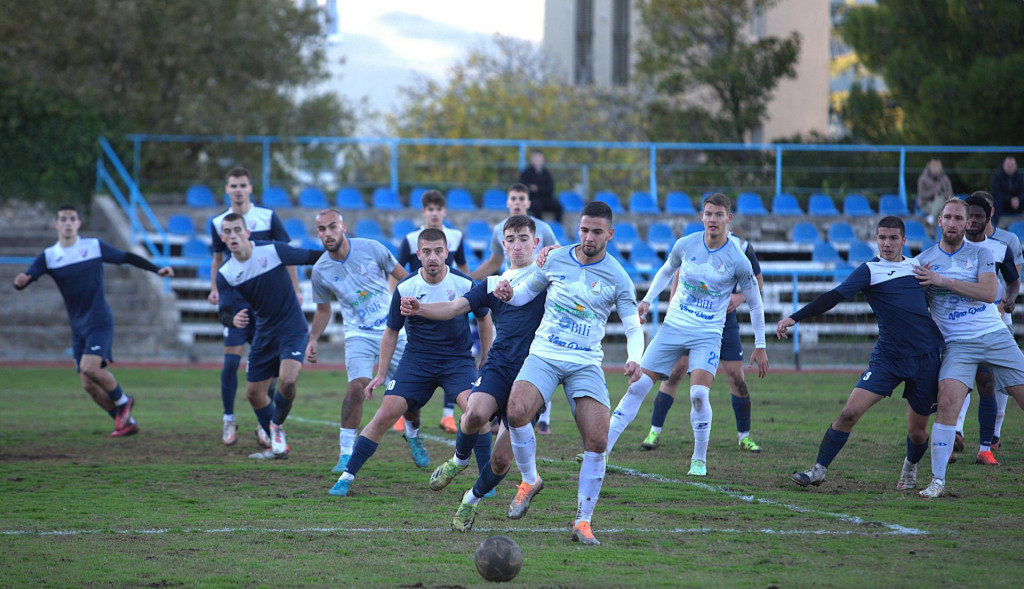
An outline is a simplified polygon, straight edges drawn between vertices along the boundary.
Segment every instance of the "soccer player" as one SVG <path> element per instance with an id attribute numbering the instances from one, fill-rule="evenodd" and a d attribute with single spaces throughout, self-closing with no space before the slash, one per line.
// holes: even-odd
<path id="1" fill-rule="evenodd" d="M 277 241 L 286 243 L 291 240 L 278 215 L 269 208 L 256 206 L 251 202 L 252 186 L 248 169 L 237 167 L 228 172 L 225 189 L 230 201 L 230 206 L 227 210 L 212 218 L 209 225 L 212 252 L 210 293 L 207 298 L 211 304 L 220 306 L 220 295 L 217 285 L 217 272 L 224 260 L 227 249 L 220 235 L 220 228 L 224 217 L 231 213 L 242 215 L 251 233 L 251 239 L 257 241 Z M 255 323 L 250 323 L 246 328 L 224 327 L 224 356 L 221 374 L 221 393 L 223 408 L 222 442 L 227 446 L 237 443 L 237 425 L 234 416 L 234 409 L 238 380 L 237 374 L 245 344 L 253 342 Z M 240 296 L 231 302 L 236 313 L 250 306 Z M 296 268 L 288 268 L 296 294 L 300 296 Z M 263 439 L 264 444 L 269 444 L 269 439 Z M 262 430 L 257 428 L 257 437 Z"/>
<path id="2" fill-rule="evenodd" d="M 439 385 L 453 399 L 470 388 L 477 377 L 468 318 L 464 315 L 444 321 L 434 321 L 419 317 L 405 318 L 400 311 L 403 297 L 413 297 L 421 303 L 452 301 L 468 292 L 472 286 L 472 280 L 464 274 L 448 267 L 445 262 L 449 254 L 444 231 L 434 228 L 426 228 L 418 235 L 417 252 L 422 268 L 397 285 L 392 298 L 386 326 L 381 342 L 377 374 L 366 387 L 367 399 L 383 383 L 397 344 L 399 331 L 405 326 L 408 343 L 393 378 L 389 381 L 380 406 L 369 424 L 363 428 L 344 471 L 328 493 L 337 496 L 347 495 L 356 474 L 376 450 L 384 434 L 401 415 L 425 406 Z M 485 307 L 474 308 L 481 336 L 482 355 L 486 357 L 493 333 L 490 315 Z M 417 432 L 410 432 L 407 426 L 407 439 L 415 457 L 419 452 L 427 463 L 427 456 Z"/>
<path id="3" fill-rule="evenodd" d="M 751 403 L 743 367 L 743 351 L 736 308 L 745 301 L 743 293 L 734 291 L 729 301 L 723 333 L 721 352 L 721 366 L 728 378 L 731 390 L 731 402 L 735 417 L 739 448 L 754 453 L 760 452 L 760 446 L 750 437 L 751 421 Z M 667 379 L 662 381 L 652 410 L 651 429 L 641 445 L 642 450 L 652 450 L 657 447 L 661 431 L 668 413 L 673 403 L 682 375 L 688 373 L 688 349 L 670 372 Z M 735 241 L 750 262 L 757 282 L 759 293 L 763 288 L 763 281 L 759 262 L 751 244 L 730 232 L 729 239 Z M 669 299 L 673 298 L 677 289 L 679 272 L 674 275 Z"/>
<path id="4" fill-rule="evenodd" d="M 594 201 L 585 206 L 578 226 L 579 244 L 551 251 L 544 266 L 513 288 L 507 280 L 500 281 L 493 291 L 496 298 L 520 306 L 546 292 L 544 316 L 532 342 L 528 355 L 514 382 L 507 407 L 507 413 L 512 449 L 523 479 L 509 508 L 508 518 L 518 519 L 525 515 L 532 499 L 544 486 L 536 468 L 536 439 L 531 421 L 540 409 L 549 402 L 558 385 L 562 384 L 583 441 L 584 451 L 577 488 L 577 510 L 571 539 L 589 545 L 599 544 L 592 531 L 591 520 L 604 478 L 610 404 L 602 366 L 603 352 L 601 345 L 609 315 L 615 310 L 624 324 L 627 343 L 625 374 L 631 383 L 641 376 L 639 359 L 643 352 L 644 339 L 636 304 L 635 288 L 625 270 L 606 250 L 607 242 L 613 237 L 612 212 L 606 203 Z"/>
<path id="5" fill-rule="evenodd" d="M 283 243 L 271 242 L 251 242 L 251 233 L 243 216 L 236 213 L 228 213 L 221 222 L 221 238 L 232 256 L 217 270 L 218 292 L 232 291 L 250 303 L 251 307 L 235 311 L 230 302 L 222 300 L 219 306 L 219 317 L 223 325 L 244 329 L 254 320 L 256 325 L 255 337 L 250 349 L 246 373 L 246 395 L 255 413 L 261 429 L 270 438 L 271 446 L 264 451 L 252 454 L 249 458 L 262 460 L 287 458 L 289 451 L 283 424 L 289 412 L 296 393 L 296 384 L 301 371 L 307 339 L 306 321 L 288 275 L 287 266 L 315 264 L 323 252 L 295 248 Z M 268 393 L 273 377 L 278 378 L 278 391 L 272 400 Z"/>
<path id="6" fill-rule="evenodd" d="M 445 264 L 465 274 L 470 274 L 465 256 L 463 234 L 460 230 L 444 226 L 444 220 L 446 216 L 446 197 L 440 191 L 432 189 L 425 191 L 421 198 L 423 222 L 421 228 L 407 234 L 399 247 L 398 262 L 404 266 L 408 265 L 410 273 L 416 273 L 422 265 L 418 256 L 417 244 L 420 232 L 427 228 L 438 229 L 445 234 L 448 252 Z M 456 433 L 457 429 L 454 418 L 455 398 L 445 395 L 442 417 L 438 427 L 449 433 Z"/>
<path id="7" fill-rule="evenodd" d="M 127 264 L 156 273 L 164 277 L 173 277 L 174 273 L 171 267 L 158 268 L 146 259 L 132 253 L 119 250 L 96 238 L 79 237 L 81 222 L 76 207 L 66 204 L 58 209 L 54 225 L 59 240 L 40 254 L 25 272 L 17 275 L 13 282 L 15 289 L 21 290 L 45 274 L 49 274 L 57 285 L 64 300 L 71 327 L 73 356 L 83 389 L 114 419 L 114 431 L 108 435 L 112 438 L 132 435 L 138 432 L 138 425 L 132 414 L 135 399 L 123 392 L 114 375 L 105 368 L 112 361 L 114 317 L 103 291 L 103 263 Z"/>
<path id="8" fill-rule="evenodd" d="M 836 288 L 825 293 L 777 324 L 776 335 L 781 339 L 787 338 L 787 330 L 798 322 L 823 314 L 844 300 L 849 300 L 860 292 L 864 294 L 878 324 L 878 338 L 867 367 L 850 394 L 844 407 L 823 436 L 813 468 L 792 474 L 791 480 L 802 487 L 821 484 L 831 463 L 846 443 L 853 427 L 870 408 L 884 397 L 889 397 L 900 383 L 904 383 L 903 397 L 907 400 L 907 452 L 897 484 L 897 490 L 915 489 L 917 466 L 928 447 L 928 418 L 934 411 L 943 338 L 930 316 L 924 292 L 914 275 L 914 269 L 919 263 L 917 259 L 904 257 L 901 252 L 905 243 L 905 225 L 898 217 L 888 216 L 880 220 L 875 230 L 879 256 L 860 265 Z"/>
<path id="9" fill-rule="evenodd" d="M 947 343 L 939 374 L 937 413 L 931 435 L 931 451 L 932 481 L 919 495 L 926 498 L 937 498 L 945 495 L 945 470 L 954 445 L 956 417 L 973 382 L 979 364 L 988 364 L 997 389 L 1005 389 L 1024 408 L 1024 353 L 1019 349 L 992 301 L 996 300 L 998 288 L 991 251 L 964 240 L 969 208 L 965 201 L 952 196 L 943 207 L 939 223 L 942 233 L 941 241 L 918 256 L 921 265 L 913 269 L 921 285 L 925 287 L 931 315 Z"/>
<path id="10" fill-rule="evenodd" d="M 407 271 L 382 244 L 373 240 L 348 237 L 342 213 L 335 209 L 324 209 L 316 217 L 317 234 L 326 250 L 313 267 L 311 279 L 313 299 L 317 305 L 306 349 L 306 360 L 312 364 L 318 361 L 318 341 L 332 318 L 331 294 L 339 299 L 345 332 L 345 359 L 348 387 L 342 406 L 339 439 L 339 460 L 332 472 L 342 473 L 351 455 L 362 414 L 365 387 L 369 383 L 378 356 L 393 287 L 389 283 L 389 276 L 397 282 L 406 278 Z M 397 366 L 406 345 L 405 333 L 399 333 L 395 354 L 386 372 L 390 377 Z M 418 428 L 419 416 L 417 412 L 406 417 Z"/>
<path id="11" fill-rule="evenodd" d="M 471 451 L 478 450 L 478 463 L 481 450 L 486 451 L 491 458 L 481 464 L 476 483 L 465 493 L 451 524 L 453 530 L 465 532 L 471 530 L 478 503 L 504 479 L 513 458 L 507 427 L 501 425 L 493 453 L 491 449 L 491 432 L 487 424 L 495 416 L 504 416 L 513 383 L 529 352 L 530 344 L 544 313 L 546 297 L 543 293 L 522 307 L 509 305 L 488 292 L 488 281 L 481 281 L 456 301 L 420 305 L 415 298 L 403 298 L 402 315 L 438 320 L 447 320 L 466 313 L 473 308 L 487 307 L 491 310 L 497 336 L 471 392 L 459 396 L 459 404 L 464 410 L 457 435 L 454 456 L 435 469 L 428 484 L 432 490 L 441 490 L 468 466 Z M 527 215 L 512 215 L 505 221 L 502 245 L 510 261 L 510 269 L 500 276 L 512 285 L 517 285 L 530 277 L 537 268 L 533 262 L 537 241 L 535 220 Z"/>
<path id="12" fill-rule="evenodd" d="M 609 453 L 619 436 L 634 418 L 655 381 L 669 375 L 685 349 L 689 352 L 691 420 L 695 443 L 688 475 L 707 476 L 707 451 L 712 421 L 712 408 L 708 397 L 721 356 L 723 328 L 734 289 L 739 287 L 749 304 L 751 320 L 755 336 L 755 348 L 750 364 L 757 364 L 759 377 L 764 377 L 769 367 L 765 346 L 763 307 L 755 272 L 740 243 L 729 238 L 728 224 L 731 220 L 731 202 L 724 194 L 713 193 L 702 204 L 703 232 L 693 233 L 676 241 L 666 261 L 653 278 L 650 288 L 638 308 L 643 317 L 678 269 L 679 285 L 662 325 L 641 359 L 643 375 L 628 388 L 612 415 L 608 443 Z"/>

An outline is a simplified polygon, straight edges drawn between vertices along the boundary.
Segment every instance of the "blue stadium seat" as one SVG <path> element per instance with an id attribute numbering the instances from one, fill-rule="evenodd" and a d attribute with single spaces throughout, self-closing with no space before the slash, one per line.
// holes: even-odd
<path id="1" fill-rule="evenodd" d="M 192 219 L 189 215 L 176 214 L 168 216 L 167 225 L 167 233 L 174 235 L 191 236 L 195 234 L 196 230 Z"/>
<path id="2" fill-rule="evenodd" d="M 763 216 L 768 214 L 767 210 L 764 206 L 761 196 L 755 193 L 743 192 L 738 195 L 736 206 L 736 212 L 744 215 Z"/>
<path id="3" fill-rule="evenodd" d="M 695 215 L 697 212 L 692 203 L 688 194 L 684 192 L 669 192 L 666 197 L 666 212 L 671 214 L 682 215 Z"/>
<path id="4" fill-rule="evenodd" d="M 832 199 L 829 195 L 820 193 L 810 195 L 809 203 L 808 214 L 814 216 L 838 216 L 839 212 L 836 208 Z"/>
<path id="5" fill-rule="evenodd" d="M 394 221 L 393 220 L 391 232 L 391 241 L 396 244 L 400 244 L 407 234 L 415 230 L 419 227 L 416 223 L 409 219 L 402 218 Z"/>
<path id="6" fill-rule="evenodd" d="M 899 195 L 891 194 L 887 194 L 880 197 L 879 206 L 879 214 L 885 216 L 893 215 L 902 217 L 910 214 L 909 210 L 905 201 Z"/>
<path id="7" fill-rule="evenodd" d="M 410 207 L 418 208 L 422 207 L 422 195 L 430 189 L 422 187 L 415 187 L 410 191 L 409 198 Z"/>
<path id="8" fill-rule="evenodd" d="M 361 238 L 377 240 L 383 242 L 388 241 L 386 236 L 381 226 L 376 219 L 370 218 L 363 218 L 356 222 L 354 229 L 355 235 Z"/>
<path id="9" fill-rule="evenodd" d="M 606 247 L 607 253 L 615 258 L 620 262 L 624 261 L 624 257 L 622 253 L 616 244 L 614 240 L 608 240 Z"/>
<path id="10" fill-rule="evenodd" d="M 380 187 L 374 190 L 372 197 L 372 204 L 373 208 L 381 210 L 400 210 L 404 208 L 399 196 L 386 187 Z"/>
<path id="11" fill-rule="evenodd" d="M 647 242 L 640 241 L 635 244 L 630 256 L 630 260 L 637 268 L 642 273 L 649 276 L 654 274 L 663 264 L 663 260 L 659 257 L 657 253 Z"/>
<path id="12" fill-rule="evenodd" d="M 451 188 L 447 194 L 447 207 L 449 210 L 468 211 L 476 211 L 478 208 L 473 198 L 471 193 L 467 190 L 460 188 Z"/>
<path id="13" fill-rule="evenodd" d="M 1024 243 L 1024 221 L 1015 221 L 1011 222 L 1007 229 L 1009 232 L 1013 233 L 1018 236 L 1022 243 Z"/>
<path id="14" fill-rule="evenodd" d="M 492 236 L 492 228 L 487 222 L 477 219 L 468 222 L 466 226 L 465 238 L 465 242 L 470 249 L 477 250 L 483 250 L 487 248 Z"/>
<path id="15" fill-rule="evenodd" d="M 621 251 L 631 251 L 636 243 L 641 242 L 639 234 L 635 226 L 630 222 L 617 222 L 613 224 L 614 232 L 613 238 Z"/>
<path id="16" fill-rule="evenodd" d="M 820 235 L 815 225 L 807 222 L 795 223 L 793 227 L 792 241 L 795 243 L 806 244 L 812 244 L 821 241 Z"/>
<path id="17" fill-rule="evenodd" d="M 872 216 L 876 214 L 868 202 L 867 198 L 863 195 L 859 194 L 848 194 L 844 199 L 844 215 L 849 216 Z"/>
<path id="18" fill-rule="evenodd" d="M 582 197 L 578 193 L 571 191 L 565 191 L 559 194 L 559 200 L 562 205 L 565 212 L 578 213 L 582 211 L 585 203 Z"/>
<path id="19" fill-rule="evenodd" d="M 201 280 L 210 280 L 211 276 L 211 269 L 210 264 L 205 264 L 201 263 L 197 264 L 196 271 L 197 278 Z"/>
<path id="20" fill-rule="evenodd" d="M 283 188 L 271 186 L 263 193 L 261 201 L 263 206 L 273 209 L 289 209 L 293 206 L 290 198 L 288 194 Z"/>
<path id="21" fill-rule="evenodd" d="M 298 203 L 300 207 L 304 208 L 320 210 L 327 208 L 330 206 L 324 193 L 317 187 L 309 186 L 302 189 L 298 198 Z"/>
<path id="22" fill-rule="evenodd" d="M 684 236 L 699 232 L 704 231 L 704 227 L 702 222 L 698 221 L 691 221 L 686 224 L 684 231 Z"/>
<path id="23" fill-rule="evenodd" d="M 507 194 L 504 190 L 497 188 L 492 188 L 484 192 L 483 197 L 483 209 L 489 211 L 507 211 Z"/>
<path id="24" fill-rule="evenodd" d="M 305 249 L 323 251 L 324 249 L 322 242 L 314 238 L 307 235 L 299 240 L 298 247 Z M 303 273 L 300 272 L 300 278 Z"/>
<path id="25" fill-rule="evenodd" d="M 625 209 L 623 208 L 618 195 L 616 193 L 609 191 L 598 191 L 594 197 L 594 201 L 606 203 L 611 209 L 614 214 L 624 213 Z"/>
<path id="26" fill-rule="evenodd" d="M 198 239 L 191 239 L 182 245 L 182 256 L 189 259 L 190 261 L 199 260 L 207 260 L 211 257 L 210 248 L 206 243 Z"/>
<path id="27" fill-rule="evenodd" d="M 552 222 L 549 225 L 557 242 L 562 245 L 566 245 L 576 242 L 576 237 L 570 238 L 560 223 Z"/>
<path id="28" fill-rule="evenodd" d="M 624 271 L 625 271 L 633 282 L 640 282 L 646 279 L 638 268 L 629 260 L 618 259 Z"/>
<path id="29" fill-rule="evenodd" d="M 648 192 L 634 192 L 630 198 L 629 207 L 631 212 L 635 214 L 644 214 L 657 215 L 661 213 L 656 201 Z"/>
<path id="30" fill-rule="evenodd" d="M 481 259 L 472 248 L 466 248 L 464 251 L 467 266 L 471 272 L 476 270 L 480 265 L 482 261 Z"/>
<path id="31" fill-rule="evenodd" d="M 353 187 L 341 187 L 336 194 L 336 204 L 339 209 L 346 210 L 365 210 L 366 206 L 361 191 Z"/>
<path id="32" fill-rule="evenodd" d="M 833 270 L 833 280 L 838 283 L 844 281 L 852 273 L 855 268 L 850 264 L 839 261 Z"/>
<path id="33" fill-rule="evenodd" d="M 648 228 L 647 240 L 656 252 L 664 252 L 669 250 L 674 244 L 677 239 L 672 228 L 668 223 L 662 222 L 653 222 Z"/>
<path id="34" fill-rule="evenodd" d="M 193 208 L 209 208 L 218 206 L 212 190 L 208 186 L 202 185 L 192 185 L 187 189 L 185 197 L 186 205 Z"/>
<path id="35" fill-rule="evenodd" d="M 921 221 L 914 219 L 908 219 L 904 221 L 905 227 L 905 236 L 908 242 L 925 242 L 930 241 L 925 226 Z"/>
<path id="36" fill-rule="evenodd" d="M 876 255 L 873 248 L 869 245 L 860 241 L 854 241 L 850 246 L 847 259 L 850 264 L 857 265 L 869 261 L 875 257 Z"/>
<path id="37" fill-rule="evenodd" d="M 843 221 L 835 221 L 828 227 L 828 241 L 833 244 L 850 244 L 858 240 L 851 225 Z"/>
<path id="38" fill-rule="evenodd" d="M 300 241 L 305 238 L 310 236 L 305 224 L 301 219 L 292 218 L 288 219 L 284 219 L 283 222 L 284 227 L 292 242 Z"/>
<path id="39" fill-rule="evenodd" d="M 814 244 L 814 248 L 812 254 L 812 261 L 823 263 L 839 263 L 843 261 L 836 250 L 831 244 L 824 242 L 818 242 Z"/>
<path id="40" fill-rule="evenodd" d="M 911 257 L 912 255 L 911 248 L 907 245 L 905 244 L 902 249 L 902 253 L 904 257 Z"/>
<path id="41" fill-rule="evenodd" d="M 804 212 L 795 196 L 788 193 L 779 193 L 773 198 L 772 207 L 772 214 L 779 216 L 803 216 Z"/>

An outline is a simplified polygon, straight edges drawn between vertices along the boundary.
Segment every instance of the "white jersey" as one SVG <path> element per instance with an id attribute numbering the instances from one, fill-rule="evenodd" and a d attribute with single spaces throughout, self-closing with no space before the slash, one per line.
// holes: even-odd
<path id="1" fill-rule="evenodd" d="M 535 249 L 535 255 L 541 251 L 544 247 L 558 244 L 550 225 L 544 221 L 532 216 L 530 218 L 535 222 L 536 228 L 535 235 L 539 240 L 538 244 Z M 504 255 L 504 265 L 507 269 L 511 264 L 508 255 L 503 246 L 504 234 L 504 226 L 509 217 L 508 216 L 493 227 L 490 245 L 490 249 L 491 253 L 500 252 Z"/>
<path id="2" fill-rule="evenodd" d="M 962 296 L 946 289 L 931 286 L 926 291 L 931 317 L 940 330 L 946 342 L 974 339 L 985 334 L 1006 328 L 995 305 L 988 301 L 980 301 Z M 936 244 L 917 256 L 922 265 L 943 276 L 966 282 L 977 283 L 980 275 L 994 272 L 994 264 L 991 252 L 985 248 L 965 240 L 962 246 L 952 254 L 948 254 Z"/>
<path id="3" fill-rule="evenodd" d="M 988 238 L 994 240 L 1004 243 L 1012 254 L 1013 263 L 1018 270 L 1018 273 L 1024 263 L 1020 241 L 1016 234 L 996 227 L 993 232 Z M 1008 313 L 1002 313 L 1002 319 L 1007 326 L 1012 326 L 1012 315 Z"/>
<path id="4" fill-rule="evenodd" d="M 1006 291 L 1006 281 L 999 265 L 1005 260 L 1012 260 L 1013 255 L 1006 243 L 987 236 L 982 242 L 970 242 L 989 250 L 992 255 L 998 285 L 996 299 L 996 305 L 998 310 L 998 302 L 1004 298 Z M 1010 325 L 1009 314 L 1000 313 L 1001 318 L 1006 325 Z"/>
<path id="5" fill-rule="evenodd" d="M 313 300 L 316 304 L 330 303 L 332 294 L 340 301 L 345 337 L 366 337 L 380 339 L 385 330 L 391 296 L 387 279 L 397 264 L 397 260 L 381 243 L 369 239 L 349 238 L 350 249 L 345 259 L 341 261 L 332 259 L 325 251 L 313 267 L 311 279 Z"/>
<path id="6" fill-rule="evenodd" d="M 544 314 L 530 349 L 530 354 L 552 360 L 600 366 L 603 360 L 602 342 L 608 317 L 615 310 L 621 318 L 637 314 L 636 291 L 631 279 L 617 260 L 607 254 L 599 261 L 589 264 L 581 264 L 574 255 L 577 244 L 551 251 L 544 267 L 539 269 L 515 289 L 516 295 L 547 293 Z"/>

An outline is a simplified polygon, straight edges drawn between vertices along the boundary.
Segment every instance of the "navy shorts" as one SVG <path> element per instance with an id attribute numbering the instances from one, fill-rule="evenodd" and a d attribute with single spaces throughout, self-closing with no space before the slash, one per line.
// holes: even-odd
<path id="1" fill-rule="evenodd" d="M 387 383 L 386 395 L 398 395 L 408 402 L 408 410 L 415 410 L 424 406 L 430 399 L 438 387 L 443 388 L 447 397 L 454 398 L 463 391 L 471 389 L 477 378 L 477 371 L 472 358 L 446 360 L 442 362 L 429 361 L 409 355 L 407 351 L 395 372 L 393 379 Z"/>
<path id="2" fill-rule="evenodd" d="M 228 327 L 224 327 L 224 346 L 227 347 L 241 346 L 247 343 L 252 343 L 255 335 L 255 321 L 250 321 L 246 328 Z"/>
<path id="3" fill-rule="evenodd" d="M 113 324 L 92 327 L 82 332 L 73 332 L 72 337 L 73 343 L 72 347 L 76 370 L 80 370 L 80 361 L 83 354 L 96 355 L 103 359 L 102 366 L 106 366 L 108 361 L 112 362 L 112 350 L 114 335 Z"/>
<path id="4" fill-rule="evenodd" d="M 940 351 L 936 350 L 930 353 L 916 357 L 896 358 L 885 356 L 873 350 L 868 368 L 862 375 L 856 387 L 886 397 L 890 396 L 900 382 L 904 383 L 903 395 L 913 411 L 919 415 L 928 416 L 935 412 L 937 400 L 938 378 L 941 361 Z"/>
<path id="5" fill-rule="evenodd" d="M 497 403 L 498 409 L 494 416 L 504 416 L 512 387 L 520 370 L 521 366 L 507 366 L 491 362 L 485 362 L 473 387 L 472 394 L 482 393 L 493 397 Z"/>
<path id="6" fill-rule="evenodd" d="M 736 311 L 734 311 L 727 314 L 723 330 L 721 348 L 719 356 L 720 361 L 724 362 L 735 361 L 743 361 L 743 351 L 738 320 Z M 688 356 L 690 350 L 684 350 L 682 356 Z"/>
<path id="7" fill-rule="evenodd" d="M 304 330 L 289 334 L 277 335 L 266 335 L 258 332 L 251 346 L 246 371 L 247 382 L 260 382 L 278 376 L 281 360 L 289 359 L 304 362 L 305 351 L 308 340 L 308 334 Z"/>

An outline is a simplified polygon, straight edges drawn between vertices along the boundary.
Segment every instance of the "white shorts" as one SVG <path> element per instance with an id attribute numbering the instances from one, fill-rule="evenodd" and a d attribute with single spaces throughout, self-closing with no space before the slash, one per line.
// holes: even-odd
<path id="1" fill-rule="evenodd" d="M 545 404 L 549 403 L 557 386 L 561 383 L 571 407 L 575 412 L 575 398 L 589 397 L 594 399 L 610 409 L 609 394 L 603 371 L 600 367 L 590 364 L 580 364 L 548 359 L 529 354 L 517 376 L 515 381 L 527 381 L 537 387 L 543 397 Z"/>
<path id="2" fill-rule="evenodd" d="M 962 382 L 971 390 L 979 364 L 987 366 L 994 379 L 996 391 L 1012 386 L 1024 384 L 1024 355 L 1018 347 L 1012 335 L 1008 330 L 1001 329 L 969 340 L 947 342 L 939 375 L 939 380 L 953 379 Z"/>
<path id="3" fill-rule="evenodd" d="M 659 374 L 664 378 L 669 375 L 681 356 L 688 351 L 689 359 L 688 374 L 697 368 L 706 371 L 715 377 L 719 363 L 722 340 L 722 335 L 718 333 L 687 333 L 674 326 L 662 325 L 648 346 L 641 360 L 641 368 Z"/>
<path id="4" fill-rule="evenodd" d="M 373 370 L 379 359 L 380 340 L 376 338 L 362 337 L 346 337 L 345 342 L 345 362 L 348 382 L 361 378 L 373 379 L 374 374 Z M 404 332 L 400 332 L 392 359 L 387 371 L 387 381 L 391 380 L 405 349 L 407 341 Z"/>

